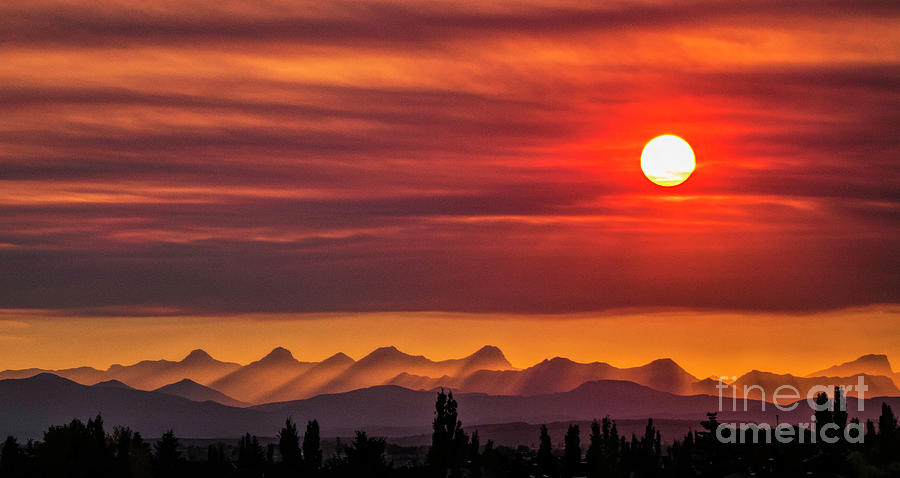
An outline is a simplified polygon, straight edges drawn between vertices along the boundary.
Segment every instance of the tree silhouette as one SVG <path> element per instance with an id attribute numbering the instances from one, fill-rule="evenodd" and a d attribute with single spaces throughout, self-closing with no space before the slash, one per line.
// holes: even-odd
<path id="1" fill-rule="evenodd" d="M 87 425 L 77 419 L 66 425 L 52 426 L 44 433 L 44 439 L 39 452 L 39 459 L 43 476 L 107 476 L 112 473 L 113 465 L 112 454 L 107 447 L 102 418 L 98 415 L 95 419 L 88 420 Z"/>
<path id="2" fill-rule="evenodd" d="M 486 443 L 483 449 L 479 460 L 484 470 L 489 472 L 493 475 L 496 475 L 499 467 L 500 466 L 498 457 L 494 447 L 494 441 L 489 439 Z"/>
<path id="3" fill-rule="evenodd" d="M 131 468 L 130 464 L 133 433 L 128 427 L 120 427 L 115 427 L 110 441 L 114 449 L 115 457 L 115 466 L 116 474 L 122 476 L 131 476 Z"/>
<path id="4" fill-rule="evenodd" d="M 582 451 L 580 441 L 580 432 L 578 424 L 570 424 L 564 439 L 564 454 L 563 473 L 566 478 L 571 478 L 579 471 L 582 455 Z"/>
<path id="5" fill-rule="evenodd" d="M 283 470 L 286 475 L 290 476 L 298 474 L 301 467 L 302 461 L 300 446 L 300 440 L 296 425 L 289 416 L 286 420 L 285 425 L 278 434 L 278 446 L 281 457 Z"/>
<path id="6" fill-rule="evenodd" d="M 207 476 L 212 477 L 217 477 L 228 476 L 231 471 L 231 465 L 225 451 L 225 445 L 221 442 L 216 442 L 218 443 L 209 445 L 207 449 L 207 461 L 206 466 Z"/>
<path id="7" fill-rule="evenodd" d="M 900 433 L 898 433 L 898 424 L 897 419 L 888 403 L 882 402 L 881 411 L 878 422 L 878 433 L 875 448 L 875 459 L 876 463 L 883 465 L 896 461 L 900 453 Z"/>
<path id="8" fill-rule="evenodd" d="M 633 436 L 630 448 L 630 468 L 639 470 L 641 476 L 652 476 L 659 467 L 661 462 L 662 455 L 661 436 L 660 432 L 654 427 L 652 418 L 649 418 L 646 426 L 644 435 L 638 440 Z"/>
<path id="9" fill-rule="evenodd" d="M 0 455 L 0 476 L 5 477 L 17 478 L 25 476 L 27 472 L 26 456 L 22 448 L 14 437 L 10 436 L 4 441 Z"/>
<path id="10" fill-rule="evenodd" d="M 588 462 L 589 476 L 595 477 L 617 475 L 620 467 L 621 453 L 623 446 L 624 438 L 620 439 L 615 422 L 607 416 L 599 424 L 596 420 L 592 421 L 589 447 L 586 456 Z"/>
<path id="11" fill-rule="evenodd" d="M 322 455 L 319 424 L 317 420 L 312 420 L 307 423 L 306 431 L 303 440 L 303 447 L 304 467 L 310 477 L 317 475 L 322 465 Z"/>
<path id="12" fill-rule="evenodd" d="M 471 437 L 469 445 L 468 459 L 470 464 L 470 473 L 472 478 L 480 478 L 482 475 L 482 457 L 480 453 L 480 438 L 477 430 L 475 430 Z"/>
<path id="13" fill-rule="evenodd" d="M 878 424 L 878 431 L 879 435 L 885 438 L 892 438 L 897 434 L 898 422 L 896 417 L 893 412 L 891 407 L 886 403 L 882 401 L 881 409 L 881 413 Z"/>
<path id="14" fill-rule="evenodd" d="M 175 436 L 173 430 L 169 429 L 154 445 L 153 463 L 157 476 L 177 476 L 181 474 L 182 455 L 179 441 Z"/>
<path id="15" fill-rule="evenodd" d="M 104 430 L 104 425 L 102 417 L 99 413 L 95 418 L 89 419 L 86 425 L 88 436 L 88 455 L 91 462 L 90 468 L 90 473 L 100 475 L 109 475 L 112 473 L 113 465 L 112 453 L 107 446 L 106 434 Z"/>
<path id="16" fill-rule="evenodd" d="M 133 432 L 129 427 L 116 426 L 108 440 L 114 454 L 114 467 L 116 476 L 137 478 L 150 476 L 150 452 L 149 445 L 144 441 L 139 433 Z"/>
<path id="17" fill-rule="evenodd" d="M 834 422 L 838 427 L 842 434 L 848 422 L 848 414 L 846 410 L 846 399 L 842 395 L 841 387 L 835 386 L 834 389 L 834 397 L 833 418 Z"/>
<path id="18" fill-rule="evenodd" d="M 239 443 L 238 464 L 238 471 L 240 476 L 255 477 L 264 475 L 266 460 L 266 455 L 256 436 L 252 436 L 248 433 L 241 438 Z"/>
<path id="19" fill-rule="evenodd" d="M 468 444 L 468 438 L 462 428 L 462 423 L 458 419 L 457 403 L 451 392 L 445 394 L 443 388 L 437 395 L 435 405 L 435 417 L 433 421 L 432 445 L 427 456 L 428 465 L 435 471 L 438 476 L 446 476 L 448 470 L 453 477 L 458 476 L 467 458 Z"/>
<path id="20" fill-rule="evenodd" d="M 354 441 L 350 445 L 345 447 L 345 451 L 347 456 L 347 465 L 349 476 L 381 477 L 386 476 L 389 467 L 385 461 L 384 455 L 386 444 L 383 439 L 370 438 L 364 431 L 357 431 Z"/>
<path id="21" fill-rule="evenodd" d="M 594 477 L 602 476 L 604 472 L 604 451 L 603 436 L 601 432 L 600 425 L 597 420 L 593 420 L 591 424 L 591 432 L 589 436 L 589 446 L 586 455 L 587 462 L 589 470 L 589 476 Z"/>
<path id="22" fill-rule="evenodd" d="M 556 477 L 556 464 L 552 452 L 552 442 L 546 425 L 541 425 L 540 430 L 539 447 L 537 455 L 537 467 L 540 474 L 550 477 Z"/>
<path id="23" fill-rule="evenodd" d="M 823 392 L 816 394 L 815 401 L 817 407 L 814 413 L 816 424 L 818 428 L 830 423 L 834 423 L 834 418 L 833 411 L 828 407 L 829 401 L 827 394 Z"/>

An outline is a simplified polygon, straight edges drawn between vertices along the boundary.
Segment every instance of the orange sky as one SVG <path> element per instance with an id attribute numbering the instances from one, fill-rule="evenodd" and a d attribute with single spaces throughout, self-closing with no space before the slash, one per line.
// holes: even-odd
<path id="1" fill-rule="evenodd" d="M 113 363 L 129 364 L 148 359 L 180 360 L 193 348 L 202 348 L 220 360 L 247 363 L 261 358 L 276 346 L 286 346 L 300 361 L 319 361 L 341 350 L 357 360 L 379 346 L 395 345 L 402 351 L 436 360 L 463 357 L 488 344 L 500 347 L 514 366 L 523 368 L 556 355 L 583 362 L 604 361 L 620 367 L 639 365 L 668 356 L 698 377 L 740 375 L 753 369 L 782 373 L 805 374 L 870 353 L 883 353 L 900 362 L 900 342 L 897 335 L 900 307 L 877 306 L 822 313 L 795 315 L 676 311 L 588 313 L 571 316 L 439 313 L 435 312 L 283 315 L 258 314 L 232 317 L 78 318 L 63 321 L 21 311 L 6 311 L 0 320 L 0 343 L 5 351 L 0 369 L 33 367 L 56 368 L 86 365 L 104 369 Z"/>
<path id="2" fill-rule="evenodd" d="M 0 308 L 42 319 L 12 320 L 0 334 L 9 345 L 0 365 L 23 366 L 32 361 L 92 363 L 179 356 L 214 317 L 332 313 L 375 327 L 372 313 L 387 314 L 415 329 L 411 311 L 512 316 L 543 334 L 569 330 L 556 319 L 617 310 L 683 309 L 691 333 L 715 324 L 736 334 L 768 336 L 753 325 L 773 321 L 808 331 L 802 315 L 852 323 L 864 343 L 842 350 L 845 355 L 896 348 L 900 335 L 889 325 L 895 316 L 846 315 L 845 309 L 900 303 L 898 125 L 900 121 L 900 7 L 894 2 L 601 2 L 594 6 L 572 1 L 490 2 L 334 2 L 75 1 L 5 1 L 0 10 Z M 505 331 L 505 349 L 519 366 L 547 354 L 631 364 L 657 355 L 635 342 L 644 322 L 628 314 L 597 329 L 630 337 L 611 353 L 586 353 L 587 341 L 532 354 L 534 338 L 519 336 L 509 320 L 478 322 Z M 649 184 L 638 167 L 641 148 L 651 137 L 674 133 L 690 142 L 698 159 L 694 176 L 674 189 Z M 311 350 L 305 342 L 283 343 L 325 354 L 339 349 L 357 355 L 386 342 L 438 357 L 462 355 L 425 336 L 356 341 L 332 336 L 339 319 L 318 319 L 329 340 Z M 224 336 L 208 343 L 225 358 L 248 361 L 279 341 L 275 322 L 226 319 L 208 331 L 260 337 L 246 350 L 223 350 Z M 713 373 L 685 339 L 671 353 Z M 489 341 L 480 328 L 452 346 L 468 349 Z M 97 341 L 92 348 L 63 342 L 76 329 Z M 47 354 L 35 356 L 17 334 L 27 330 Z M 670 337 L 680 337 L 676 326 L 655 324 Z M 170 332 L 139 335 L 157 322 Z M 119 327 L 136 332 L 123 345 Z M 841 334 L 821 339 L 834 347 Z M 307 320 L 291 321 L 304 334 Z"/>

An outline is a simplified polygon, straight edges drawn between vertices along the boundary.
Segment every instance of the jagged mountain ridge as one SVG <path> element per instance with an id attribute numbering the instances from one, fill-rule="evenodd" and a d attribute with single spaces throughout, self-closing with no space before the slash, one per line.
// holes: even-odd
<path id="1" fill-rule="evenodd" d="M 342 353 L 338 353 L 320 362 L 304 362 L 297 360 L 289 350 L 278 346 L 261 359 L 246 365 L 217 361 L 204 351 L 197 348 L 179 362 L 165 360 L 143 361 L 129 366 L 113 365 L 106 371 L 82 367 L 50 372 L 87 385 L 116 380 L 124 386 L 145 390 L 155 390 L 181 383 L 181 396 L 197 399 L 207 399 L 235 405 L 255 404 L 288 401 L 382 385 L 395 385 L 414 390 L 432 390 L 442 387 L 462 392 L 484 393 L 494 395 L 535 395 L 568 391 L 592 380 L 626 380 L 657 390 L 681 395 L 718 393 L 713 380 L 699 380 L 670 359 L 659 359 L 638 367 L 619 368 L 604 362 L 580 363 L 561 357 L 545 360 L 525 369 L 514 369 L 498 347 L 485 346 L 467 357 L 434 362 L 424 356 L 407 354 L 394 347 L 380 347 L 357 361 Z M 735 385 L 760 385 L 771 391 L 781 385 L 793 385 L 800 389 L 824 380 L 831 384 L 851 384 L 856 382 L 855 376 L 806 377 L 751 371 L 740 378 Z M 857 360 L 832 367 L 824 371 L 855 371 L 866 365 L 879 367 L 875 371 L 892 372 L 885 356 L 867 355 Z M 890 376 L 864 374 L 870 389 L 869 394 L 891 396 L 900 394 Z M 0 371 L 0 379 L 29 377 L 46 371 L 39 369 Z M 184 380 L 192 381 L 196 386 L 185 385 Z"/>

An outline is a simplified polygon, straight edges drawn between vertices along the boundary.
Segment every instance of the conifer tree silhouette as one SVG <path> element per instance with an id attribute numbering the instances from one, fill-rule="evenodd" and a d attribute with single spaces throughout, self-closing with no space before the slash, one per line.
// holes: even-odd
<path id="1" fill-rule="evenodd" d="M 354 441 L 350 445 L 345 447 L 345 451 L 347 456 L 347 467 L 349 472 L 349 476 L 361 476 L 377 478 L 387 476 L 389 467 L 384 458 L 384 453 L 387 445 L 383 439 L 372 438 L 362 431 L 357 431 Z"/>
<path id="2" fill-rule="evenodd" d="M 591 432 L 589 436 L 589 446 L 586 455 L 587 462 L 589 470 L 589 476 L 594 477 L 598 477 L 602 475 L 604 471 L 603 454 L 603 436 L 601 432 L 600 425 L 597 420 L 593 420 L 591 424 Z"/>
<path id="3" fill-rule="evenodd" d="M 582 451 L 580 441 L 580 432 L 578 424 L 570 424 L 564 439 L 564 452 L 563 475 L 567 478 L 575 476 L 579 469 L 582 455 Z"/>
<path id="4" fill-rule="evenodd" d="M 106 444 L 106 436 L 104 431 L 102 419 L 99 414 L 96 418 L 88 420 L 87 424 L 75 419 L 67 425 L 51 426 L 44 434 L 43 444 L 39 447 L 39 460 L 41 468 L 41 473 L 45 476 L 108 476 L 112 473 L 114 464 L 112 454 Z"/>
<path id="5" fill-rule="evenodd" d="M 208 477 L 217 477 L 228 476 L 231 472 L 231 465 L 225 450 L 225 445 L 221 442 L 216 442 L 218 443 L 209 445 L 207 451 L 207 458 L 206 469 Z"/>
<path id="6" fill-rule="evenodd" d="M 15 438 L 10 436 L 4 441 L 0 455 L 0 477 L 20 478 L 26 476 L 26 457 L 24 451 Z"/>
<path id="7" fill-rule="evenodd" d="M 830 423 L 834 423 L 834 417 L 832 409 L 829 406 L 829 399 L 826 393 L 822 392 L 816 395 L 815 400 L 817 407 L 814 413 L 816 423 L 818 428 Z"/>
<path id="8" fill-rule="evenodd" d="M 482 475 L 482 457 L 480 453 L 480 438 L 477 430 L 475 430 L 470 439 L 468 456 L 470 473 L 472 478 L 480 478 Z"/>
<path id="9" fill-rule="evenodd" d="M 622 453 L 624 446 L 624 437 L 619 438 L 616 423 L 607 416 L 601 422 L 593 421 L 591 425 L 590 443 L 586 456 L 588 464 L 589 476 L 596 477 L 617 475 L 621 465 Z"/>
<path id="10" fill-rule="evenodd" d="M 647 476 L 652 475 L 659 467 L 662 458 L 661 435 L 653 424 L 653 419 L 649 417 L 644 434 L 638 442 L 633 438 L 630 452 L 632 465 L 631 467 L 640 470 L 642 475 Z"/>
<path id="11" fill-rule="evenodd" d="M 298 474 L 301 468 L 302 460 L 300 445 L 300 440 L 296 425 L 290 417 L 285 420 L 285 425 L 278 434 L 278 446 L 281 457 L 283 470 L 287 476 L 294 476 Z"/>
<path id="12" fill-rule="evenodd" d="M 462 422 L 458 420 L 457 403 L 451 392 L 445 394 L 442 388 L 436 399 L 435 406 L 435 417 L 433 423 L 432 445 L 427 456 L 428 463 L 437 476 L 445 476 L 449 472 L 451 476 L 459 476 L 462 467 L 467 459 L 468 439 L 462 428 Z"/>
<path id="13" fill-rule="evenodd" d="M 538 472 L 541 474 L 552 478 L 556 476 L 556 465 L 555 460 L 552 454 L 552 442 L 546 425 L 541 425 L 540 430 L 539 447 L 537 455 L 537 464 Z"/>
<path id="14" fill-rule="evenodd" d="M 241 439 L 239 443 L 238 464 L 238 472 L 240 476 L 251 477 L 256 477 L 263 476 L 266 462 L 266 454 L 257 437 L 247 433 Z"/>
<path id="15" fill-rule="evenodd" d="M 303 440 L 303 463 L 308 476 L 316 476 L 322 465 L 322 455 L 319 424 L 317 420 L 310 420 L 307 424 Z"/>
<path id="16" fill-rule="evenodd" d="M 893 438 L 897 433 L 898 425 L 898 421 L 891 408 L 887 403 L 882 402 L 878 425 L 878 432 L 881 437 L 886 438 Z"/>
<path id="17" fill-rule="evenodd" d="M 496 474 L 499 466 L 497 454 L 494 449 L 494 441 L 489 439 L 486 443 L 481 453 L 480 460 L 483 470 Z"/>
<path id="18" fill-rule="evenodd" d="M 129 427 L 116 426 L 108 440 L 114 454 L 114 468 L 116 476 L 136 478 L 146 477 L 150 475 L 150 453 L 149 446 L 142 438 L 140 433 L 134 432 Z"/>
<path id="19" fill-rule="evenodd" d="M 153 458 L 155 473 L 158 476 L 180 476 L 181 472 L 182 457 L 179 440 L 175 436 L 173 430 L 169 429 L 154 445 L 154 454 Z"/>
<path id="20" fill-rule="evenodd" d="M 898 421 L 891 408 L 887 403 L 882 402 L 881 411 L 878 422 L 878 432 L 875 448 L 875 459 L 878 464 L 885 465 L 895 461 L 900 457 L 900 431 L 898 431 Z"/>

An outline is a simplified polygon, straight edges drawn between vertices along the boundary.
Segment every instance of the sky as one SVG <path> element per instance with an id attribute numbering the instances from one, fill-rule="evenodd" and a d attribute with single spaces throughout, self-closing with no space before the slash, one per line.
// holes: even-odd
<path id="1" fill-rule="evenodd" d="M 63 331 L 82 326 L 102 342 L 119 326 L 135 332 L 132 340 L 161 353 L 174 343 L 162 336 L 139 338 L 140 324 L 171 323 L 187 331 L 212 319 L 247 332 L 264 327 L 254 353 L 284 338 L 280 323 L 303 328 L 312 313 L 339 332 L 338 317 L 371 326 L 372 314 L 387 314 L 414 328 L 439 316 L 554 327 L 576 316 L 608 317 L 617 311 L 684 311 L 680 324 L 700 334 L 709 324 L 696 317 L 718 317 L 715 327 L 754 323 L 761 316 L 806 331 L 805 317 L 837 317 L 874 331 L 900 354 L 900 331 L 855 310 L 877 310 L 898 324 L 900 296 L 900 134 L 900 3 L 883 1 L 614 2 L 482 2 L 122 1 L 71 2 L 36 0 L 0 4 L 0 311 L 0 341 L 33 344 L 0 358 L 0 368 L 27 361 L 84 362 L 86 350 L 62 352 Z M 687 182 L 672 188 L 657 187 L 641 175 L 639 160 L 643 144 L 660 134 L 676 134 L 692 144 L 698 167 Z M 444 351 L 438 331 L 451 327 L 479 342 L 491 341 L 449 319 L 436 322 L 412 348 Z M 653 351 L 634 337 L 632 355 L 593 354 L 595 360 L 636 361 Z M 390 334 L 346 343 L 352 350 L 372 348 L 392 339 Z M 123 350 L 103 347 L 91 363 L 119 361 Z M 251 354 L 211 339 L 207 345 L 237 359 Z M 26 335 L 22 324 L 46 328 L 42 339 Z M 514 343 L 524 348 L 538 340 L 533 336 Z M 874 338 L 857 349 L 881 346 Z M 674 352 L 693 353 L 683 342 Z"/>

